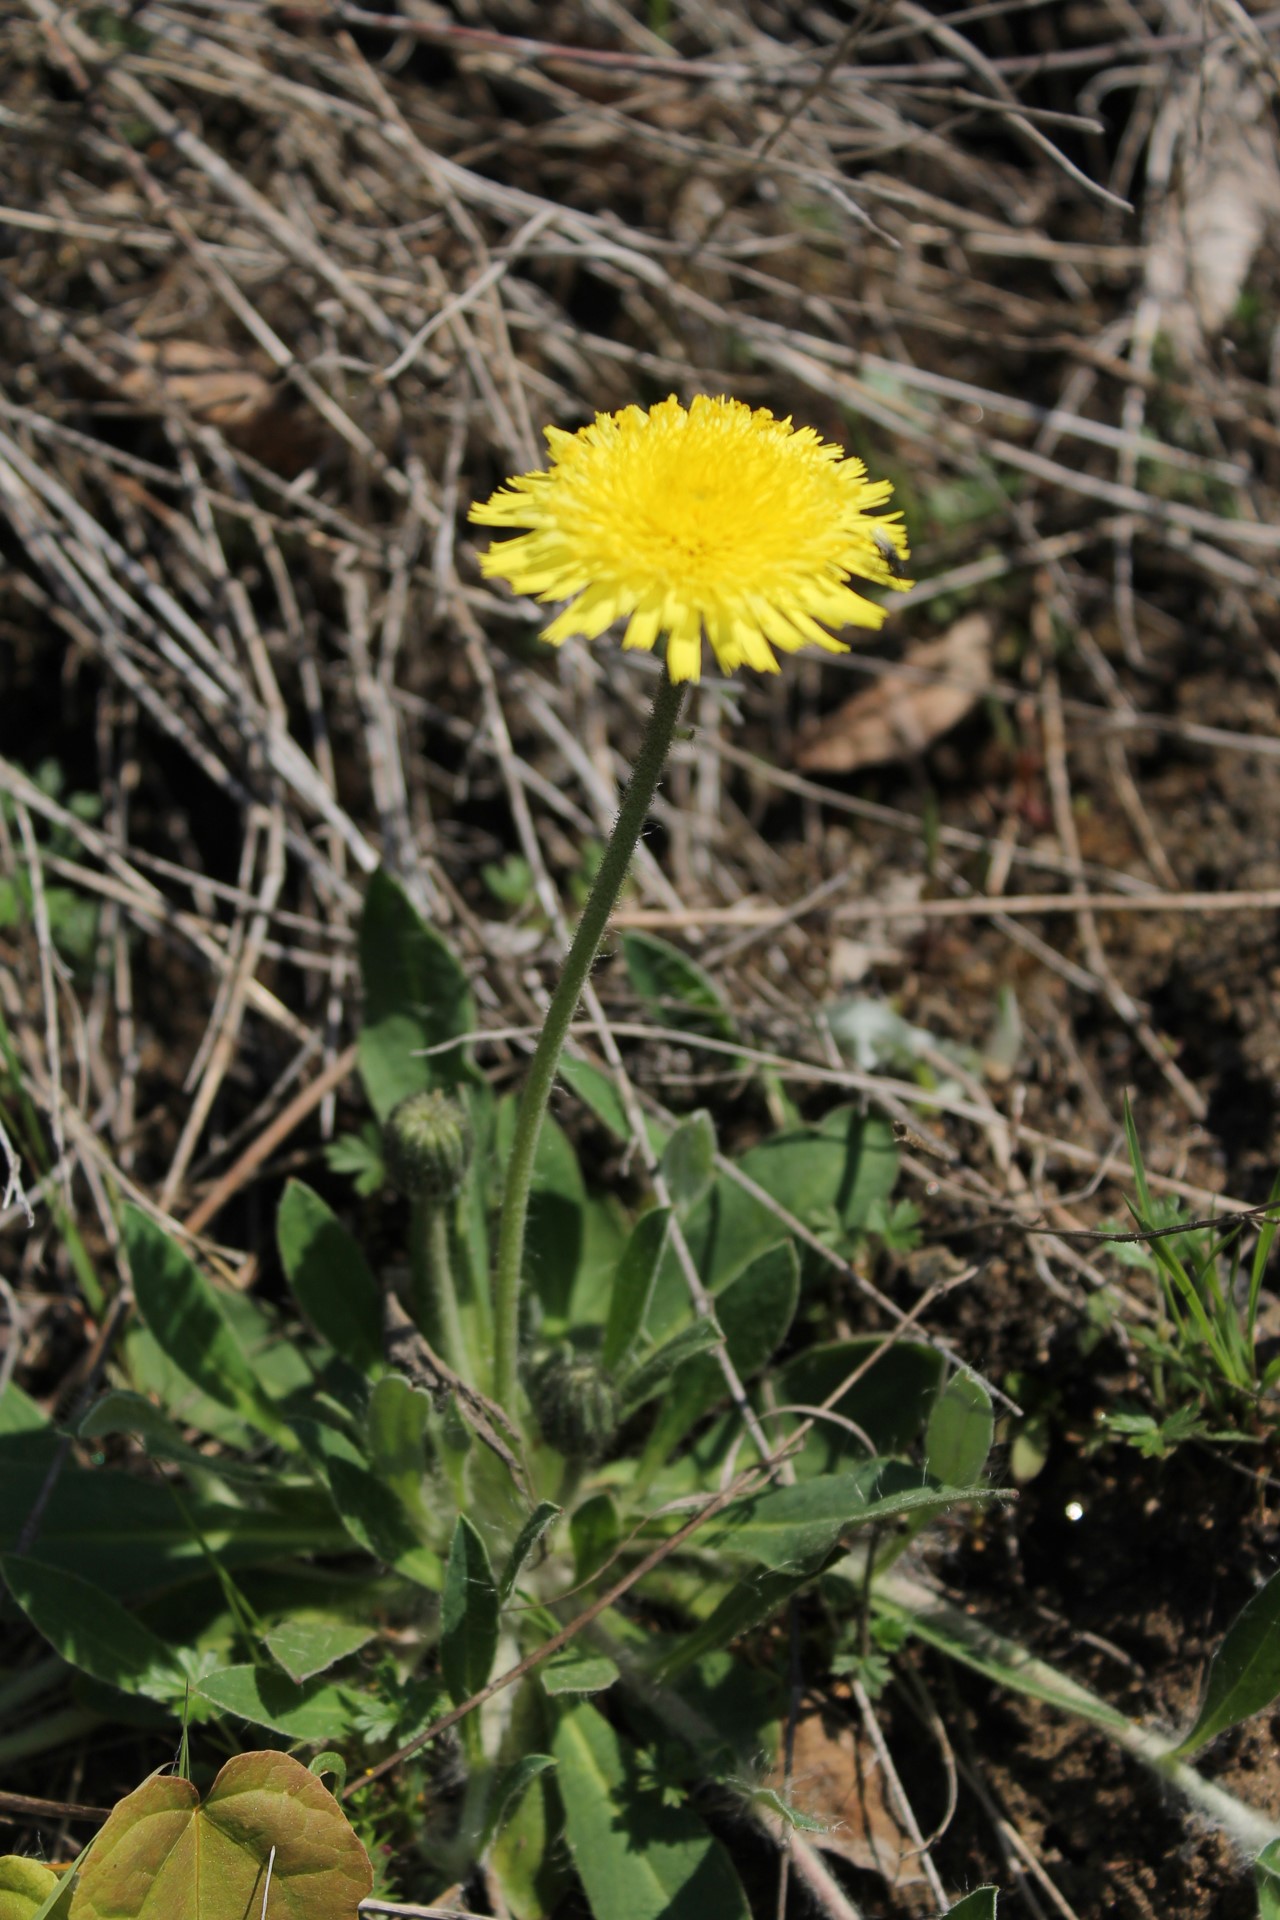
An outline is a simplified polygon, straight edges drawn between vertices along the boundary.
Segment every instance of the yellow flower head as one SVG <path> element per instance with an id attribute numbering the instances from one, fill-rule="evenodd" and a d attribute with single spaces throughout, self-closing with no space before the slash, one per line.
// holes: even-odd
<path id="1" fill-rule="evenodd" d="M 548 426 L 549 468 L 517 477 L 468 514 L 474 524 L 529 530 L 493 545 L 480 557 L 482 572 L 544 602 L 571 601 L 541 636 L 555 645 L 576 634 L 591 640 L 625 616 L 624 647 L 651 650 L 660 634 L 667 635 L 667 666 L 672 681 L 699 680 L 704 631 L 725 674 L 744 664 L 761 671 L 779 670 L 773 648 L 791 652 L 811 643 L 835 652 L 848 649 L 825 628 L 881 626 L 885 611 L 848 585 L 851 578 L 900 588 L 908 546 L 900 516 L 875 513 L 892 495 L 889 481 L 869 482 L 864 465 L 809 429 L 727 398 L 697 397 L 687 409 L 673 396 L 646 412 L 633 405 L 572 433 Z"/>

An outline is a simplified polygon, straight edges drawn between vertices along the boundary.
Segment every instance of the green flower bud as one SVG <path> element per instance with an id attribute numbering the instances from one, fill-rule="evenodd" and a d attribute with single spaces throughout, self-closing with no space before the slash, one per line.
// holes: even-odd
<path id="1" fill-rule="evenodd" d="M 619 1394 L 613 1381 L 595 1358 L 579 1354 L 565 1344 L 552 1350 L 534 1367 L 528 1382 L 530 1401 L 541 1433 L 546 1442 L 570 1460 L 591 1461 L 603 1455 L 615 1434 L 619 1418 Z"/>
<path id="2" fill-rule="evenodd" d="M 455 1197 L 460 1190 L 472 1155 L 472 1131 L 467 1113 L 458 1101 L 443 1092 L 433 1091 L 410 1095 L 393 1109 L 383 1127 L 383 1156 L 389 1182 L 406 1198 L 439 1201 Z"/>

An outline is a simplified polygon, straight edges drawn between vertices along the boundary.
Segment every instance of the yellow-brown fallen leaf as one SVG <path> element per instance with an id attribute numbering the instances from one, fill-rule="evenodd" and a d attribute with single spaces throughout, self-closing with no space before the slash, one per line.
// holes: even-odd
<path id="1" fill-rule="evenodd" d="M 794 763 L 805 772 L 845 773 L 921 754 L 968 715 L 992 681 L 993 624 L 984 613 L 961 617 L 941 638 L 913 647 L 903 659 L 902 670 L 891 670 L 798 735 L 793 752 Z"/>
<path id="2" fill-rule="evenodd" d="M 813 1843 L 859 1869 L 878 1874 L 891 1886 L 908 1886 L 925 1879 L 913 1844 L 887 1802 L 882 1771 L 869 1743 L 860 1739 L 851 1725 L 829 1712 L 813 1711 L 799 1720 L 796 1728 L 788 1803 L 798 1812 L 821 1822 L 827 1831 L 810 1836 Z M 782 1765 L 777 1766 L 768 1784 L 783 1793 Z"/>

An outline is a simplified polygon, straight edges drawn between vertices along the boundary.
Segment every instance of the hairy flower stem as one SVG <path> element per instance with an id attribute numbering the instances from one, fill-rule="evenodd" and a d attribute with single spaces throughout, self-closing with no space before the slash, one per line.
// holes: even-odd
<path id="1" fill-rule="evenodd" d="M 410 1245 L 412 1317 L 436 1354 L 455 1372 L 469 1379 L 468 1357 L 460 1318 L 452 1265 L 449 1222 L 450 1200 L 419 1196 L 411 1201 Z"/>
<path id="2" fill-rule="evenodd" d="M 520 1293 L 530 1187 L 540 1133 L 565 1040 L 651 805 L 682 708 L 685 686 L 672 682 L 664 671 L 631 779 L 546 1016 L 520 1104 L 506 1177 L 494 1280 L 495 1353 L 494 1398 L 515 1417 Z"/>

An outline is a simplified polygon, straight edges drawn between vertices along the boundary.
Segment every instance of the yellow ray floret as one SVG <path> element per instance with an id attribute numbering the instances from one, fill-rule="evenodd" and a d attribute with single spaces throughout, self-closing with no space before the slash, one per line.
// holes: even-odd
<path id="1" fill-rule="evenodd" d="M 624 647 L 649 650 L 665 634 L 668 672 L 673 680 L 699 679 L 704 635 L 725 674 L 744 664 L 764 673 L 778 671 L 776 654 L 810 645 L 848 650 L 827 628 L 881 626 L 885 611 L 849 584 L 853 580 L 900 588 L 909 545 L 900 515 L 880 512 L 892 493 L 890 482 L 868 480 L 864 465 L 815 432 L 728 398 L 697 397 L 687 409 L 673 396 L 645 412 L 633 405 L 572 433 L 548 427 L 549 468 L 517 477 L 468 513 L 473 524 L 527 530 L 490 546 L 479 558 L 483 573 L 543 602 L 569 601 L 541 636 L 555 645 L 574 635 L 593 639 L 625 619 Z"/>

